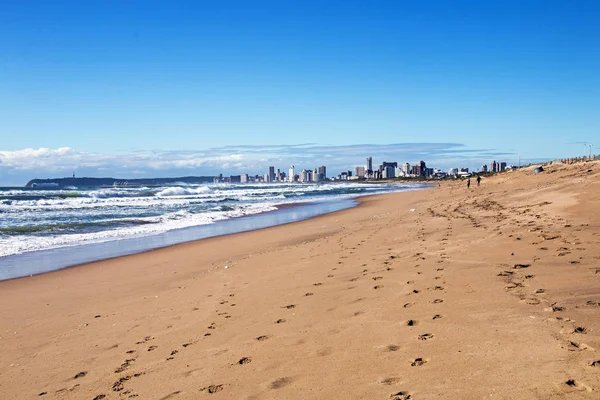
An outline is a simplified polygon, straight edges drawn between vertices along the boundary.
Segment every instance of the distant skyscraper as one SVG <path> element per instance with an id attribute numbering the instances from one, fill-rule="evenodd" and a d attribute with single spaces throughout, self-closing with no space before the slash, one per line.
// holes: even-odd
<path id="1" fill-rule="evenodd" d="M 486 164 L 485 163 L 482 167 L 481 172 L 486 173 L 488 172 L 488 168 Z"/>
<path id="2" fill-rule="evenodd" d="M 247 183 L 249 181 L 249 177 L 248 174 L 242 174 L 240 178 L 240 183 Z"/>
<path id="3" fill-rule="evenodd" d="M 506 162 L 501 162 L 499 165 L 499 172 L 505 171 L 507 164 Z"/>
<path id="4" fill-rule="evenodd" d="M 366 161 L 367 161 L 366 167 L 367 171 L 366 170 L 367 174 L 370 174 L 373 170 L 373 168 L 372 157 L 367 157 Z"/>
<path id="5" fill-rule="evenodd" d="M 407 175 L 410 174 L 411 167 L 409 163 L 404 163 L 402 166 L 402 170 L 406 176 Z"/>
<path id="6" fill-rule="evenodd" d="M 413 175 L 420 176 L 426 176 L 427 172 L 426 164 L 424 161 L 420 161 L 420 162 L 411 168 L 411 172 Z"/>
<path id="7" fill-rule="evenodd" d="M 280 169 L 277 169 L 275 176 L 275 180 L 278 182 L 281 181 L 281 174 Z"/>
<path id="8" fill-rule="evenodd" d="M 294 182 L 295 180 L 295 168 L 293 164 L 289 170 L 289 174 L 288 178 L 289 182 Z"/>
<path id="9" fill-rule="evenodd" d="M 496 173 L 499 172 L 499 167 L 498 163 L 495 160 L 491 163 L 490 168 L 491 166 L 491 171 L 492 173 Z"/>
<path id="10" fill-rule="evenodd" d="M 326 166 L 320 166 L 318 170 L 318 174 L 319 174 L 320 181 L 324 181 L 327 179 Z"/>
<path id="11" fill-rule="evenodd" d="M 274 166 L 269 166 L 269 171 L 268 175 L 269 177 L 268 182 L 274 182 L 275 180 L 275 170 Z"/>

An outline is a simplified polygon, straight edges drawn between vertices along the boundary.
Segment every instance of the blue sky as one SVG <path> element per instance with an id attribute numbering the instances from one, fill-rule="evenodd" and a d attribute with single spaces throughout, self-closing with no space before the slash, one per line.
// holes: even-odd
<path id="1" fill-rule="evenodd" d="M 596 1 L 268 1 L 3 1 L 0 8 L 0 184 L 24 184 L 29 178 L 62 176 L 75 169 L 79 175 L 132 177 L 145 176 L 206 175 L 217 173 L 264 173 L 269 164 L 286 170 L 292 163 L 307 169 L 326 162 L 331 172 L 364 164 L 364 157 L 372 155 L 376 164 L 384 160 L 416 162 L 423 158 L 431 165 L 446 168 L 463 165 L 475 168 L 492 159 L 548 159 L 583 154 L 582 141 L 600 145 L 600 3 Z"/>

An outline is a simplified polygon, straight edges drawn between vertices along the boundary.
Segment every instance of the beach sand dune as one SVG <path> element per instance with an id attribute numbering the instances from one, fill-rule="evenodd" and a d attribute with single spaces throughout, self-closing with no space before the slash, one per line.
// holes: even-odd
<path id="1" fill-rule="evenodd" d="M 600 399 L 600 163 L 554 164 L 536 176 L 530 168 L 483 179 L 481 186 L 468 189 L 463 181 L 447 182 L 431 189 L 363 198 L 361 206 L 301 222 L 185 244 L 27 278 L 0 282 L 0 398 L 5 399 L 350 399 L 510 399 Z"/>

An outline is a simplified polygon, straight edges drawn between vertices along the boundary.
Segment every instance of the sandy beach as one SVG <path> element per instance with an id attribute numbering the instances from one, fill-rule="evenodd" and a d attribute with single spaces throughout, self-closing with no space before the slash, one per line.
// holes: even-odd
<path id="1" fill-rule="evenodd" d="M 483 179 L 481 187 L 456 180 L 431 189 L 361 198 L 361 206 L 291 224 L 177 245 L 159 250 L 94 263 L 31 277 L 0 282 L 0 399 L 416 399 L 600 399 L 600 163 L 590 162 L 570 165 L 554 164 L 536 176 L 530 168 Z"/>

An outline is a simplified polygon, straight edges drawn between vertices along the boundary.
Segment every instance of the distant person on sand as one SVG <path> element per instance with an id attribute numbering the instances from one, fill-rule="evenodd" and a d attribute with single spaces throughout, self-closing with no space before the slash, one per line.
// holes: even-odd
<path id="1" fill-rule="evenodd" d="M 471 184 L 470 178 L 468 178 L 467 183 L 467 188 L 469 189 L 470 188 L 470 184 Z"/>
<path id="2" fill-rule="evenodd" d="M 478 175 L 477 178 L 477 186 L 480 186 L 481 178 L 482 177 Z"/>

